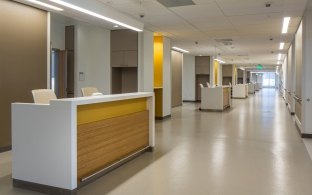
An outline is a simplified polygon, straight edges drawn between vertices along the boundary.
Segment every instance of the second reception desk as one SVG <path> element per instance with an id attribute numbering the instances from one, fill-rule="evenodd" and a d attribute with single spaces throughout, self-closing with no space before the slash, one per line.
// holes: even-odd
<path id="1" fill-rule="evenodd" d="M 73 194 L 76 190 L 80 183 L 82 184 L 103 171 L 130 157 L 154 147 L 154 98 L 153 93 L 128 93 L 130 94 L 111 95 L 52 100 L 49 105 L 32 104 L 24 103 L 16 103 L 12 104 L 12 151 L 13 171 L 12 175 L 14 186 L 28 188 L 35 190 L 47 188 L 46 193 L 58 194 Z"/>
<path id="2" fill-rule="evenodd" d="M 209 110 L 213 111 L 214 110 L 221 111 L 231 106 L 231 94 L 230 87 L 228 86 L 224 86 L 220 87 L 216 87 L 212 88 L 205 87 L 201 88 L 201 110 Z"/>

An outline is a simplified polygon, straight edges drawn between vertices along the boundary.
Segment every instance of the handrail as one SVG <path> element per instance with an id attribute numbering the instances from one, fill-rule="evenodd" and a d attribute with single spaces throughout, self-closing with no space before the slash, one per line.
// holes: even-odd
<path id="1" fill-rule="evenodd" d="M 299 103 L 303 102 L 302 101 L 302 99 L 295 95 L 294 94 L 294 99 Z"/>

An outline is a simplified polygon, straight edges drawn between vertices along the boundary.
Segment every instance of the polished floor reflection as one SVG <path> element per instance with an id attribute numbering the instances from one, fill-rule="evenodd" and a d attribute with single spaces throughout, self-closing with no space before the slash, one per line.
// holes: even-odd
<path id="1" fill-rule="evenodd" d="M 233 100 L 233 108 L 224 112 L 202 112 L 198 111 L 199 104 L 185 103 L 183 107 L 173 109 L 172 118 L 156 124 L 156 147 L 154 153 L 146 153 L 104 176 L 93 183 L 80 189 L 78 195 L 101 195 L 105 194 L 114 195 L 312 195 L 312 162 L 302 140 L 297 131 L 292 118 L 287 109 L 283 100 L 274 89 L 264 89 L 246 99 Z M 35 193 L 19 189 L 12 189 L 10 175 L 0 178 L 0 194 L 35 194 Z"/>

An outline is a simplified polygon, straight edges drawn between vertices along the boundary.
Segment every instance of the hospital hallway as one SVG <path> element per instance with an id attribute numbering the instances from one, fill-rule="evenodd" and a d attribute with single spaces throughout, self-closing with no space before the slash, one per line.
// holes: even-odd
<path id="1" fill-rule="evenodd" d="M 246 99 L 233 99 L 231 108 L 221 112 L 200 112 L 198 103 L 186 103 L 182 106 L 173 109 L 172 118 L 162 121 L 156 121 L 156 144 L 154 152 L 147 152 L 105 175 L 94 182 L 78 190 L 78 195 L 101 195 L 105 194 L 118 195 L 241 195 L 310 195 L 312 190 L 312 162 L 303 140 L 300 136 L 294 121 L 278 91 L 274 89 L 265 88 Z M 0 194 L 20 195 L 39 194 L 34 192 L 12 187 L 11 176 L 8 170 L 1 170 L 3 167 L 10 168 L 10 152 L 0 154 L 0 163 L 6 157 L 7 166 L 0 166 L 1 173 L 7 172 L 7 175 L 0 175 Z M 311 148 L 311 140 L 306 140 L 306 146 Z"/>

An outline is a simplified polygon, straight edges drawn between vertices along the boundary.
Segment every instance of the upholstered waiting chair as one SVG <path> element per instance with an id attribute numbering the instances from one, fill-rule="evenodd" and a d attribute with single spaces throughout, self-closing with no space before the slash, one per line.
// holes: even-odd
<path id="1" fill-rule="evenodd" d="M 32 90 L 33 100 L 34 98 L 34 103 L 43 104 L 49 104 L 50 102 L 50 100 L 54 100 L 57 99 L 57 98 L 53 90 L 49 89 L 35 89 L 37 90 Z"/>
<path id="2" fill-rule="evenodd" d="M 95 87 L 83 87 L 85 88 L 81 88 L 82 94 L 82 96 L 85 96 L 83 97 L 87 96 L 91 96 L 95 93 L 98 93 L 98 89 Z"/>

